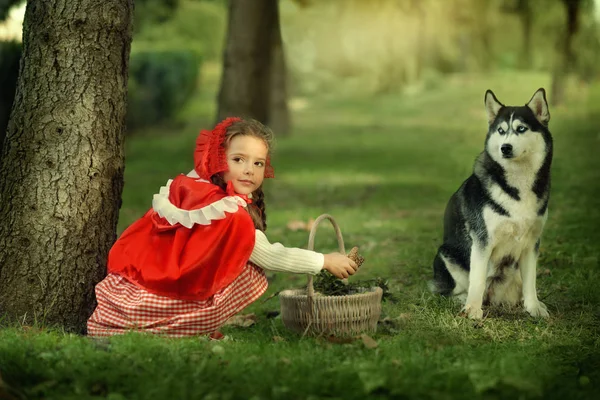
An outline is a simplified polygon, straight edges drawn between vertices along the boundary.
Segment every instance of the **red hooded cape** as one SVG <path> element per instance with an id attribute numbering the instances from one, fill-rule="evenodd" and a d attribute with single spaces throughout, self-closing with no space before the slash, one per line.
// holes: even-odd
<path id="1" fill-rule="evenodd" d="M 224 212 L 225 218 L 211 220 L 208 225 L 194 223 L 189 229 L 177 222 L 172 224 L 158 214 L 154 209 L 150 209 L 143 217 L 126 229 L 110 250 L 108 261 L 108 272 L 120 275 L 137 285 L 152 293 L 182 300 L 205 300 L 227 286 L 235 280 L 246 266 L 254 246 L 255 238 L 255 228 L 251 217 L 239 204 L 234 212 Z M 231 200 L 235 193 L 227 193 L 216 185 L 180 175 L 171 182 L 168 197 L 169 202 L 176 207 L 185 210 L 196 210 L 214 204 L 227 197 Z"/>

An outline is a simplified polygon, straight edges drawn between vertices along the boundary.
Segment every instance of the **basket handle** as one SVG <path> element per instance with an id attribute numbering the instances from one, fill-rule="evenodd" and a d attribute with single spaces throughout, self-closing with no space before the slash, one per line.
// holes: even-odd
<path id="1" fill-rule="evenodd" d="M 346 254 L 345 250 L 344 243 L 341 231 L 337 223 L 331 215 L 327 214 L 322 214 L 315 220 L 311 228 L 309 236 L 308 247 L 309 250 L 314 250 L 314 240 L 317 228 L 320 222 L 327 218 L 333 226 L 335 230 L 338 243 L 338 247 L 341 254 Z M 309 299 L 312 299 L 314 293 L 313 280 L 313 276 L 309 274 L 308 279 L 307 294 Z M 348 281 L 345 279 L 343 280 L 346 282 Z"/>

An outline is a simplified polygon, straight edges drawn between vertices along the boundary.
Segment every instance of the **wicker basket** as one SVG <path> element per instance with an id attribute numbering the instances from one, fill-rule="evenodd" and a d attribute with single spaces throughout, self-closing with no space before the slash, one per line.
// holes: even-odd
<path id="1" fill-rule="evenodd" d="M 374 333 L 377 328 L 377 324 L 381 311 L 381 303 L 383 291 L 380 287 L 366 288 L 363 293 L 335 296 L 327 296 L 314 292 L 313 277 L 309 274 L 307 289 L 284 290 L 280 293 L 281 317 L 284 324 L 287 328 L 305 335 L 313 335 L 333 334 L 337 336 L 350 336 L 365 332 Z M 327 214 L 323 214 L 316 219 L 310 231 L 308 249 L 313 251 L 315 232 L 320 222 L 325 219 L 329 219 L 335 229 L 340 253 L 346 254 L 341 232 L 333 217 Z"/>

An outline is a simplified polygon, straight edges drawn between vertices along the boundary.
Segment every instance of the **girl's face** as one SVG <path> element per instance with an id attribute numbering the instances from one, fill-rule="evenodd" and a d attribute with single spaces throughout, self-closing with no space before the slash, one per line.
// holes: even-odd
<path id="1" fill-rule="evenodd" d="M 232 139 L 226 152 L 226 157 L 229 170 L 224 173 L 224 178 L 225 182 L 232 181 L 235 191 L 240 194 L 248 195 L 260 187 L 264 179 L 266 161 L 268 153 L 268 149 L 266 143 L 261 139 L 253 136 L 245 135 L 238 135 Z"/>

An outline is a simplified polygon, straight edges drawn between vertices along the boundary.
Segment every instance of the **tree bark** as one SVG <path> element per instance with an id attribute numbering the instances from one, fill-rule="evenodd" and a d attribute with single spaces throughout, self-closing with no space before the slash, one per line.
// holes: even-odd
<path id="1" fill-rule="evenodd" d="M 552 78 L 550 98 L 551 104 L 555 106 L 563 103 L 565 89 L 566 79 L 570 71 L 574 61 L 574 56 L 572 46 L 573 39 L 577 32 L 579 27 L 579 16 L 581 0 L 562 0 L 566 13 L 566 26 L 563 34 L 559 39 L 559 47 L 558 61 L 555 67 Z"/>
<path id="2" fill-rule="evenodd" d="M 275 8 L 276 15 L 274 19 L 273 37 L 272 62 L 272 71 L 270 85 L 270 105 L 267 123 L 274 132 L 279 136 L 288 136 L 291 132 L 291 119 L 288 104 L 288 80 L 286 63 L 281 31 L 279 13 L 279 3 L 275 2 Z"/>
<path id="3" fill-rule="evenodd" d="M 51 326 L 58 325 L 72 332 L 83 332 L 87 319 L 95 306 L 94 285 L 104 277 L 107 254 L 116 237 L 116 226 L 122 190 L 124 165 L 123 144 L 126 108 L 127 76 L 132 24 L 133 0 L 29 0 L 25 14 L 23 37 L 23 55 L 15 100 L 0 164 L 0 314 L 27 324 L 36 322 Z"/>
<path id="4" fill-rule="evenodd" d="M 268 123 L 271 103 L 271 77 L 273 53 L 273 34 L 277 21 L 277 0 L 230 0 L 229 19 L 220 90 L 218 98 L 218 110 L 217 117 L 218 121 L 230 116 L 248 117 L 256 119 L 264 123 Z"/>

